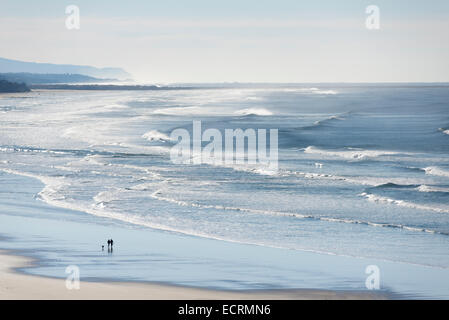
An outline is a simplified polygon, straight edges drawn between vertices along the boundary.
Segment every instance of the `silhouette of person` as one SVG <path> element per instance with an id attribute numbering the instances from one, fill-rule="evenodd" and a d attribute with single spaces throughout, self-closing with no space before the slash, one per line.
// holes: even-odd
<path id="1" fill-rule="evenodd" d="M 113 240 L 112 239 L 110 240 L 111 246 L 111 251 L 113 247 Z"/>
<path id="2" fill-rule="evenodd" d="M 104 245 L 102 245 L 102 251 L 104 251 Z"/>

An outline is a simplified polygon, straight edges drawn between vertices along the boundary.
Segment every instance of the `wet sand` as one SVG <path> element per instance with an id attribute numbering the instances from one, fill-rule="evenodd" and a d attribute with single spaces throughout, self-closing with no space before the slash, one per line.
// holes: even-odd
<path id="1" fill-rule="evenodd" d="M 66 279 L 59 279 L 28 275 L 17 272 L 16 269 L 33 265 L 33 259 L 25 257 L 12 255 L 5 251 L 0 251 L 0 300 L 18 299 L 31 300 L 39 299 L 50 300 L 56 299 L 71 300 L 83 299 L 92 300 L 96 299 L 121 300 L 170 300 L 174 299 L 203 300 L 207 299 L 218 300 L 232 299 L 237 300 L 255 299 L 268 300 L 284 299 L 305 300 L 314 299 L 323 300 L 346 299 L 387 299 L 385 295 L 366 292 L 356 292 L 316 290 L 270 290 L 238 291 L 224 291 L 192 288 L 186 287 L 144 283 L 110 282 L 85 282 L 81 281 L 79 290 L 66 288 Z"/>

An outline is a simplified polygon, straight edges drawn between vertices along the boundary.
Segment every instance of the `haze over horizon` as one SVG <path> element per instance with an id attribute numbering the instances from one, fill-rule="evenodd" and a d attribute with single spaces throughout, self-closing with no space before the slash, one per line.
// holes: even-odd
<path id="1" fill-rule="evenodd" d="M 118 1 L 74 1 L 66 2 L 47 0 L 36 3 L 28 3 L 23 0 L 11 1 L 1 1 L 0 24 L 1 57 L 31 62 L 84 65 L 99 67 L 120 67 L 131 73 L 137 81 L 159 83 L 188 82 L 443 82 L 449 82 L 449 2 L 442 0 L 433 1 L 431 6 L 419 1 L 391 1 L 381 0 L 372 2 L 349 0 L 342 4 L 331 0 L 311 1 L 254 1 L 217 3 L 201 0 L 197 0 L 184 4 L 174 1 L 159 2 L 138 0 L 125 3 Z M 79 30 L 68 30 L 65 25 L 67 5 L 76 5 L 80 8 L 81 26 Z M 378 5 L 380 12 L 380 30 L 368 30 L 365 25 L 367 5 Z"/>

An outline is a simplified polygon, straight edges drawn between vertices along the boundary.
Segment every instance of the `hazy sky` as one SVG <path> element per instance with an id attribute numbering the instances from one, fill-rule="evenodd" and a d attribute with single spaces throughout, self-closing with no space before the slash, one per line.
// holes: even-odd
<path id="1" fill-rule="evenodd" d="M 100 67 L 112 66 L 123 67 L 138 80 L 161 83 L 172 82 L 216 82 L 229 81 L 252 82 L 330 82 L 449 81 L 449 0 L 371 0 L 306 0 L 228 0 L 224 1 L 206 0 L 129 0 L 125 1 L 99 0 L 42 0 L 38 1 L 12 0 L 0 0 L 0 57 L 29 61 L 94 65 Z M 72 4 L 79 5 L 81 21 L 80 30 L 68 30 L 65 25 L 66 16 L 65 7 Z M 380 30 L 368 30 L 364 24 L 368 14 L 364 11 L 368 5 L 377 5 L 380 10 Z"/>

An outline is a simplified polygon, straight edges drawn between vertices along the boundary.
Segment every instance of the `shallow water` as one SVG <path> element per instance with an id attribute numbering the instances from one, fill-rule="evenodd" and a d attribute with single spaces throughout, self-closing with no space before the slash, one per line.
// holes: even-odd
<path id="1" fill-rule="evenodd" d="M 378 266 L 380 273 L 380 293 L 390 298 L 449 298 L 449 273 L 448 269 L 362 258 L 357 258 L 228 242 L 152 229 L 76 211 L 54 207 L 34 199 L 34 195 L 44 186 L 34 179 L 17 175 L 0 173 L 3 187 L 0 196 L 0 248 L 9 250 L 13 253 L 35 258 L 33 265 L 18 270 L 29 274 L 59 278 L 67 278 L 66 267 L 75 265 L 79 268 L 81 281 L 120 281 L 155 282 L 196 287 L 238 290 L 304 288 L 359 291 L 366 290 L 365 283 L 368 276 L 365 269 L 369 266 Z M 112 236 L 114 240 L 114 251 L 101 250 L 101 245 Z"/>

